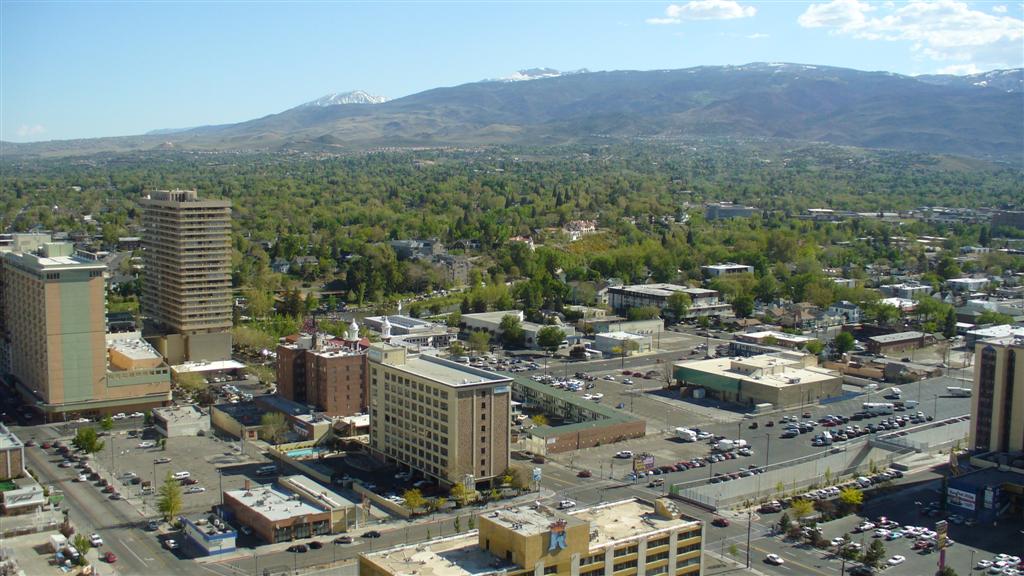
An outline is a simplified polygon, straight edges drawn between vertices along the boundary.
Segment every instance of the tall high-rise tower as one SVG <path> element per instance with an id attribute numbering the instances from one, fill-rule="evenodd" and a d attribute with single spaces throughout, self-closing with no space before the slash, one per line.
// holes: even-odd
<path id="1" fill-rule="evenodd" d="M 145 272 L 142 299 L 142 311 L 149 321 L 149 325 L 158 335 L 154 342 L 170 364 L 192 361 L 229 359 L 231 352 L 232 301 L 231 294 L 231 201 L 200 199 L 194 190 L 153 191 L 142 200 L 144 233 L 143 238 Z"/>

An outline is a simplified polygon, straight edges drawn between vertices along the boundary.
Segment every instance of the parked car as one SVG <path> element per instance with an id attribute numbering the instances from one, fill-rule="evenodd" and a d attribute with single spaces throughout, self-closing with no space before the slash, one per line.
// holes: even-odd
<path id="1" fill-rule="evenodd" d="M 320 549 L 324 546 L 323 545 L 322 543 L 316 540 L 314 540 L 310 542 L 309 541 L 308 545 L 310 549 Z"/>
<path id="2" fill-rule="evenodd" d="M 343 535 L 338 537 L 334 540 L 334 544 L 352 544 L 354 540 L 352 536 L 348 535 Z"/>
<path id="3" fill-rule="evenodd" d="M 379 531 L 375 530 L 372 530 L 365 532 L 360 536 L 363 538 L 378 538 L 382 535 Z"/>
<path id="4" fill-rule="evenodd" d="M 102 557 L 104 561 L 110 564 L 115 563 L 118 559 L 115 553 L 111 551 L 107 551 Z"/>
<path id="5" fill-rule="evenodd" d="M 561 500 L 558 505 L 558 509 L 567 509 L 575 507 L 576 503 L 574 501 L 566 499 L 567 500 Z"/>
<path id="6" fill-rule="evenodd" d="M 297 553 L 305 553 L 308 551 L 308 547 L 303 544 L 296 544 L 288 547 L 287 550 L 288 552 Z"/>
<path id="7" fill-rule="evenodd" d="M 95 548 L 101 547 L 104 543 L 102 537 L 98 533 L 94 533 L 89 536 L 89 541 L 91 546 Z"/>
<path id="8" fill-rule="evenodd" d="M 593 473 L 589 470 L 580 470 L 582 471 L 578 472 L 577 476 L 581 478 L 591 478 Z"/>
<path id="9" fill-rule="evenodd" d="M 722 527 L 728 527 L 730 524 L 729 520 L 720 516 L 718 516 L 713 519 L 712 524 L 713 526 Z"/>

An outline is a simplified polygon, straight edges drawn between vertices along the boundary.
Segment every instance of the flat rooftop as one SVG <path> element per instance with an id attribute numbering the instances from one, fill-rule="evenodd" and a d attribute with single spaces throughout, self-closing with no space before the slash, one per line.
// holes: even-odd
<path id="1" fill-rule="evenodd" d="M 231 370 L 235 370 L 245 368 L 245 365 L 234 360 L 221 360 L 219 361 L 192 362 L 176 365 L 171 367 L 173 372 L 178 373 L 203 372 L 209 372 Z"/>
<path id="2" fill-rule="evenodd" d="M 591 538 L 590 545 L 591 550 L 605 545 L 657 531 L 686 526 L 700 527 L 700 521 L 683 518 L 667 518 L 656 514 L 654 507 L 642 501 L 632 499 L 593 507 L 570 513 L 570 517 L 590 523 Z"/>
<path id="3" fill-rule="evenodd" d="M 518 310 L 502 310 L 504 311 L 499 311 L 475 313 L 464 314 L 461 316 L 463 320 L 469 319 L 498 324 L 502 321 L 505 316 L 514 316 L 523 322 L 524 317 L 523 312 Z"/>
<path id="4" fill-rule="evenodd" d="M 0 449 L 20 448 L 24 446 L 21 440 L 6 427 L 2 424 L 0 424 Z"/>
<path id="5" fill-rule="evenodd" d="M 622 331 L 611 331 L 609 332 L 597 334 L 598 337 L 609 338 L 619 340 L 646 340 L 646 337 L 640 335 Z"/>
<path id="6" fill-rule="evenodd" d="M 425 576 L 479 576 L 501 573 L 515 566 L 478 547 L 478 532 L 474 530 L 451 538 L 430 541 L 416 546 L 401 546 L 373 553 L 366 554 L 367 558 L 394 574 Z"/>
<path id="7" fill-rule="evenodd" d="M 782 387 L 813 382 L 822 382 L 841 377 L 839 373 L 816 367 L 803 367 L 799 364 L 769 355 L 760 355 L 739 359 L 726 357 L 680 363 L 674 365 L 680 368 L 767 386 Z"/>
<path id="8" fill-rule="evenodd" d="M 745 337 L 758 339 L 772 337 L 778 340 L 783 341 L 804 342 L 814 340 L 816 338 L 801 335 L 797 335 L 771 330 L 766 331 L 751 332 L 736 335 L 740 337 Z"/>
<path id="9" fill-rule="evenodd" d="M 107 344 L 108 348 L 112 349 L 134 360 L 143 360 L 162 359 L 162 357 L 149 343 L 142 339 L 141 335 L 137 338 L 112 338 L 113 335 L 107 334 Z"/>
<path id="10" fill-rule="evenodd" d="M 886 343 L 899 342 L 924 338 L 925 334 L 917 331 L 906 331 L 897 333 L 875 336 L 869 338 L 869 340 L 882 344 Z"/>
<path id="11" fill-rule="evenodd" d="M 408 355 L 404 365 L 389 365 L 395 368 L 423 378 L 449 386 L 457 387 L 490 384 L 508 383 L 512 379 L 493 372 L 474 368 L 450 361 L 427 355 Z"/>
<path id="12" fill-rule="evenodd" d="M 300 499 L 291 499 L 292 494 L 273 487 L 262 486 L 255 487 L 250 490 L 238 490 L 224 492 L 233 498 L 260 515 L 267 520 L 273 522 L 306 515 L 323 513 L 325 509 L 315 507 Z"/>
<path id="13" fill-rule="evenodd" d="M 559 520 L 565 520 L 570 527 L 581 523 L 580 519 L 572 517 L 544 506 L 535 507 L 530 505 L 498 510 L 482 516 L 492 522 L 523 536 L 531 536 L 549 532 L 552 522 Z"/>
<path id="14" fill-rule="evenodd" d="M 333 509 L 340 509 L 356 507 L 358 503 L 322 485 L 309 477 L 302 475 L 293 475 L 282 478 L 282 481 L 286 481 L 293 484 L 297 487 L 312 495 L 316 495 L 316 498 L 326 506 Z"/>

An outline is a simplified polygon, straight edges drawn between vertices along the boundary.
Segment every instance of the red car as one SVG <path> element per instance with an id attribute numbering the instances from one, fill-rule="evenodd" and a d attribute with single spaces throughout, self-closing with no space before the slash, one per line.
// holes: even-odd
<path id="1" fill-rule="evenodd" d="M 583 478 L 588 478 L 592 477 L 592 475 L 591 471 L 587 470 L 581 470 L 577 475 L 578 477 Z"/>
<path id="2" fill-rule="evenodd" d="M 53 445 L 49 442 L 45 442 L 40 446 L 44 449 L 50 449 L 52 446 Z"/>
<path id="3" fill-rule="evenodd" d="M 117 557 L 115 553 L 108 551 L 103 556 L 103 560 L 107 562 L 108 563 L 114 563 L 117 561 Z"/>
<path id="4" fill-rule="evenodd" d="M 719 527 L 726 527 L 730 525 L 730 522 L 726 518 L 722 517 L 716 517 L 712 522 L 713 525 Z"/>

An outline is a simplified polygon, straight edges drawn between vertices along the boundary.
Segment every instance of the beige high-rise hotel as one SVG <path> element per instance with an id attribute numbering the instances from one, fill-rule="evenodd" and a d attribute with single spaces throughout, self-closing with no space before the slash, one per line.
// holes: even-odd
<path id="1" fill-rule="evenodd" d="M 143 314 L 148 320 L 147 335 L 171 365 L 191 361 L 229 360 L 231 353 L 232 303 L 231 280 L 231 201 L 200 199 L 195 190 L 153 191 L 142 200 L 144 233 L 143 238 L 145 272 L 141 305 Z"/>

